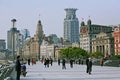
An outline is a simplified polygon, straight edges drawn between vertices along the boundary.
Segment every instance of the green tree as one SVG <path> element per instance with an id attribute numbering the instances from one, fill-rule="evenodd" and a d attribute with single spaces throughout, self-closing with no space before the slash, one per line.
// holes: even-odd
<path id="1" fill-rule="evenodd" d="M 84 58 L 88 57 L 88 53 L 84 50 L 80 48 L 74 47 L 75 48 L 70 47 L 69 48 L 65 48 L 61 50 L 60 49 L 60 54 L 61 58 L 65 58 L 69 59 L 74 58 Z"/>
<path id="2" fill-rule="evenodd" d="M 120 55 L 115 55 L 114 57 L 118 59 L 120 59 Z"/>
<path id="3" fill-rule="evenodd" d="M 101 52 L 94 52 L 89 55 L 96 58 L 100 58 L 104 56 Z"/>

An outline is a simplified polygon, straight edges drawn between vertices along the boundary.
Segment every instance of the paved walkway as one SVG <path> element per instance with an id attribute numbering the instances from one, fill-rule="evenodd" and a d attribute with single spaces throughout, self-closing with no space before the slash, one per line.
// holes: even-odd
<path id="1" fill-rule="evenodd" d="M 50 68 L 45 68 L 43 64 L 39 62 L 37 64 L 32 66 L 33 65 L 28 66 L 27 64 L 27 73 L 26 77 L 21 76 L 21 80 L 120 80 L 120 67 L 110 67 L 102 66 L 104 67 L 98 66 L 93 66 L 92 74 L 90 75 L 86 73 L 86 65 L 74 65 L 74 67 L 72 68 L 70 68 L 69 64 L 66 64 L 67 69 L 66 70 L 64 69 L 63 71 L 62 67 L 57 65 L 57 63 L 53 63 L 53 66 L 48 67 Z"/>

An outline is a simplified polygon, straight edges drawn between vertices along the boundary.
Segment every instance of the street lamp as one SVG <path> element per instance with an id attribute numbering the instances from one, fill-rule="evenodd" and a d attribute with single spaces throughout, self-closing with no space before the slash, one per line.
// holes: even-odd
<path id="1" fill-rule="evenodd" d="M 29 55 L 29 58 L 31 58 L 31 53 L 30 49 L 31 43 L 30 45 L 30 40 L 28 40 L 27 44 L 29 51 L 28 49 L 29 53 L 28 51 Z"/>
<path id="2" fill-rule="evenodd" d="M 12 27 L 13 25 L 12 30 L 12 40 L 13 38 L 12 43 L 13 51 L 12 49 L 13 55 L 13 62 L 15 59 L 15 43 L 14 45 L 15 39 L 15 23 L 17 20 L 16 19 L 12 19 L 11 22 L 13 23 Z"/>

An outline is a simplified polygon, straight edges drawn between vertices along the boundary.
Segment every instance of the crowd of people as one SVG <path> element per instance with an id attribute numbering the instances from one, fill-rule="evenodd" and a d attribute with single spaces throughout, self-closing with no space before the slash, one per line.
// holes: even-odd
<path id="1" fill-rule="evenodd" d="M 26 69 L 26 63 L 28 63 L 28 65 L 32 65 L 36 64 L 36 60 L 37 61 L 35 58 L 29 59 L 26 61 L 28 62 L 24 62 L 23 59 L 20 58 L 20 56 L 17 56 L 16 67 L 17 75 L 16 80 L 20 80 L 20 75 L 23 74 L 21 75 L 26 76 L 26 72 L 27 74 Z M 58 61 L 58 65 L 59 67 L 62 63 L 62 69 L 66 69 L 66 63 L 67 63 L 69 63 L 71 68 L 73 68 L 73 66 L 75 63 L 78 63 L 80 66 L 80 64 L 83 65 L 83 60 L 81 59 L 77 60 L 79 61 L 77 62 L 73 59 L 70 59 L 69 62 L 68 61 L 68 59 L 67 61 L 64 57 L 63 59 L 58 59 L 57 63 Z M 86 64 L 87 68 L 86 69 L 86 73 L 91 74 L 92 68 L 92 58 L 87 58 L 86 60 Z M 49 68 L 50 64 L 52 67 L 53 61 L 53 60 L 50 56 L 50 58 L 46 58 L 41 60 L 42 63 L 44 64 L 45 68 Z"/>

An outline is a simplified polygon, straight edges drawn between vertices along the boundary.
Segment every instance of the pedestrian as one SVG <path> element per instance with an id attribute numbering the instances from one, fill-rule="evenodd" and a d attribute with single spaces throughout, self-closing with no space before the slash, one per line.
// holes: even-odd
<path id="1" fill-rule="evenodd" d="M 60 67 L 60 59 L 58 59 L 58 64 Z"/>
<path id="2" fill-rule="evenodd" d="M 21 67 L 21 71 L 24 77 L 25 77 L 27 72 L 26 71 L 26 65 L 25 64 L 27 63 L 23 63 Z"/>
<path id="3" fill-rule="evenodd" d="M 21 68 L 20 60 L 20 56 L 17 56 L 16 67 L 17 77 L 16 75 L 16 80 L 20 80 Z"/>
<path id="4" fill-rule="evenodd" d="M 66 62 L 64 58 L 62 61 L 62 69 L 66 69 L 66 65 L 65 64 Z"/>
<path id="5" fill-rule="evenodd" d="M 104 63 L 102 58 L 100 61 L 100 65 L 103 66 L 103 62 Z"/>
<path id="6" fill-rule="evenodd" d="M 34 63 L 34 59 L 32 57 L 32 66 Z"/>
<path id="7" fill-rule="evenodd" d="M 44 64 L 46 68 L 47 62 L 46 64 L 46 59 L 44 59 Z"/>
<path id="8" fill-rule="evenodd" d="M 52 67 L 53 60 L 54 59 L 50 58 L 50 63 Z"/>
<path id="9" fill-rule="evenodd" d="M 92 60 L 93 59 L 89 58 L 88 65 L 88 73 L 91 74 L 92 70 Z"/>
<path id="10" fill-rule="evenodd" d="M 88 57 L 86 60 L 86 64 L 87 68 L 86 69 L 86 73 L 88 73 L 89 65 L 88 67 L 89 59 Z"/>
<path id="11" fill-rule="evenodd" d="M 81 59 L 79 59 L 79 66 L 81 63 Z"/>
<path id="12" fill-rule="evenodd" d="M 28 59 L 28 65 L 30 65 L 30 59 Z"/>
<path id="13" fill-rule="evenodd" d="M 50 61 L 47 57 L 46 62 L 46 64 L 49 69 L 49 61 Z"/>
<path id="14" fill-rule="evenodd" d="M 118 65 L 120 68 L 120 59 L 119 61 L 119 65 Z"/>
<path id="15" fill-rule="evenodd" d="M 82 66 L 84 62 L 82 58 L 81 62 Z"/>
<path id="16" fill-rule="evenodd" d="M 71 58 L 70 63 L 70 67 L 73 68 L 73 60 Z"/>

